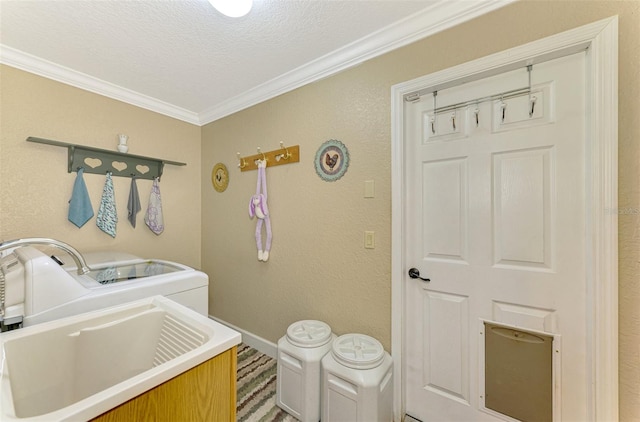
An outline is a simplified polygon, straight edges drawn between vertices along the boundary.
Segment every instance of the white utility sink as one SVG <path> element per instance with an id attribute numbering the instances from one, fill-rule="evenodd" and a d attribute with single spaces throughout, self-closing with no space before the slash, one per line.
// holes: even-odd
<path id="1" fill-rule="evenodd" d="M 155 296 L 150 298 L 11 331 L 0 334 L 0 421 L 48 421 L 89 420 L 202 363 L 240 343 L 241 337 L 239 333 L 165 297 Z"/>

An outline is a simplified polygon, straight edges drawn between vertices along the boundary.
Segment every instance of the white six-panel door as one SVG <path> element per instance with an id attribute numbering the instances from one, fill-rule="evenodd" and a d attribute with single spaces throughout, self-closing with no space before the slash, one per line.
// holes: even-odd
<path id="1" fill-rule="evenodd" d="M 585 106 L 585 52 L 535 65 L 531 71 L 533 94 L 481 102 L 434 115 L 434 95 L 425 94 L 416 102 L 405 102 L 405 183 L 407 190 L 404 233 L 407 265 L 418 269 L 429 282 L 406 277 L 404 304 L 404 388 L 406 413 L 424 421 L 462 421 L 509 419 L 483 409 L 483 364 L 481 320 L 488 320 L 555 335 L 554 420 L 588 420 L 587 354 L 585 248 Z M 437 92 L 437 108 L 528 86 L 529 81 L 526 67 Z"/>

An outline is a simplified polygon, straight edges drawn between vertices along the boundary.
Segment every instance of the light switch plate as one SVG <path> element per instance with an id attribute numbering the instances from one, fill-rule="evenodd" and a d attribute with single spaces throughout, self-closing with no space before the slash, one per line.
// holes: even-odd
<path id="1" fill-rule="evenodd" d="M 365 231 L 365 236 L 364 247 L 367 249 L 374 249 L 375 247 L 375 232 L 373 231 Z"/>
<path id="2" fill-rule="evenodd" d="M 374 198 L 375 196 L 375 185 L 373 180 L 369 180 L 364 182 L 364 198 Z"/>

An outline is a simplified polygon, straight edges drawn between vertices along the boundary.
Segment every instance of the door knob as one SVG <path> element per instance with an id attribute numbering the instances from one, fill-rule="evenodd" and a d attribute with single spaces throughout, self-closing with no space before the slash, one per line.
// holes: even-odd
<path id="1" fill-rule="evenodd" d="M 428 282 L 431 280 L 427 278 L 420 277 L 420 273 L 418 269 L 414 268 L 410 268 L 408 272 L 409 277 L 415 279 L 419 279 L 423 281 Z"/>

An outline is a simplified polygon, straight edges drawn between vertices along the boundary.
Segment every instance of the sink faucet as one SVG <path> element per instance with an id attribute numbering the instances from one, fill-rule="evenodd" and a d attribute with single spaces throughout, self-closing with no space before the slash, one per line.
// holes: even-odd
<path id="1" fill-rule="evenodd" d="M 25 238 L 23 239 L 17 239 L 1 242 L 0 243 L 0 252 L 4 250 L 22 246 L 41 245 L 52 246 L 61 249 L 70 255 L 77 265 L 77 271 L 79 275 L 85 274 L 91 271 L 82 255 L 73 247 L 63 242 L 54 239 L 44 238 Z"/>

